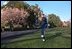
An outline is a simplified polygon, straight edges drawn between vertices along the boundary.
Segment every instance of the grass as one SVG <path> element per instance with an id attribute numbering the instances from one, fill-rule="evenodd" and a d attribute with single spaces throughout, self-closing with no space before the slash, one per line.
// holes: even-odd
<path id="1" fill-rule="evenodd" d="M 1 48 L 71 48 L 71 29 L 69 28 L 50 28 L 52 29 L 47 29 L 45 34 L 46 36 L 46 41 L 44 42 L 41 40 L 40 35 L 40 31 L 35 32 L 35 34 L 25 35 L 15 39 L 11 40 L 12 42 L 5 44 L 1 44 Z"/>

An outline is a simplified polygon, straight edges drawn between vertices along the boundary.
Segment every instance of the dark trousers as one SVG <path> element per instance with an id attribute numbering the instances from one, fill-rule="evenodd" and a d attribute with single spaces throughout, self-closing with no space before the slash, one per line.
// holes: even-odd
<path id="1" fill-rule="evenodd" d="M 41 25 L 41 35 L 43 35 L 43 37 L 41 38 L 45 39 L 45 34 L 46 24 L 42 24 L 44 25 Z"/>

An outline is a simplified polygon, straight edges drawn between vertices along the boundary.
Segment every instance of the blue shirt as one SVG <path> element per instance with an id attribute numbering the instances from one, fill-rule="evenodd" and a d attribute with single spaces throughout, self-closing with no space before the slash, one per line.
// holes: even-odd
<path id="1" fill-rule="evenodd" d="M 41 28 L 47 28 L 47 20 L 44 16 L 44 19 L 41 24 Z"/>

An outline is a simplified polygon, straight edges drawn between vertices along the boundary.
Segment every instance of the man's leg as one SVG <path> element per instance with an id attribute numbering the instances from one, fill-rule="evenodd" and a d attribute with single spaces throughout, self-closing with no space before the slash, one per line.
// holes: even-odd
<path id="1" fill-rule="evenodd" d="M 42 28 L 41 33 L 42 40 L 45 41 L 45 28 Z"/>

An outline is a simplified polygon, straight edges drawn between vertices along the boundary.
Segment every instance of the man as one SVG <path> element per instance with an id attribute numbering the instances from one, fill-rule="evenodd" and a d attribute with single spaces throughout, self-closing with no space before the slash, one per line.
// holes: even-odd
<path id="1" fill-rule="evenodd" d="M 41 19 L 42 17 L 41 24 L 41 36 L 43 41 L 45 41 L 45 30 L 47 27 L 47 20 L 44 14 L 42 14 Z"/>
<path id="2" fill-rule="evenodd" d="M 45 41 L 45 30 L 47 27 L 47 20 L 44 14 L 41 14 L 41 16 L 36 18 L 35 20 L 35 24 L 37 24 L 39 19 L 41 26 L 41 35 L 42 41 Z"/>

